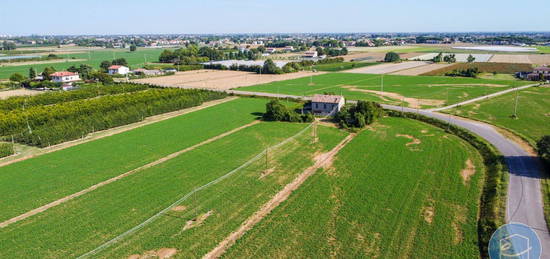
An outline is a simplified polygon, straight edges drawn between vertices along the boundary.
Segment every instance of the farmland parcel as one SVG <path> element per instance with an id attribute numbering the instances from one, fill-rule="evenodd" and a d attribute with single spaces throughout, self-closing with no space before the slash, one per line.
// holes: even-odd
<path id="1" fill-rule="evenodd" d="M 387 118 L 360 134 L 340 152 L 333 166 L 317 173 L 283 205 L 278 208 L 262 222 L 249 232 L 226 254 L 227 258 L 245 258 L 260 254 L 266 257 L 306 257 L 325 258 L 329 257 L 344 258 L 364 257 L 371 258 L 479 258 L 479 250 L 477 243 L 477 215 L 481 183 L 484 171 L 479 154 L 465 142 L 438 129 L 419 122 L 393 118 Z"/>
<path id="2" fill-rule="evenodd" d="M 519 81 L 491 80 L 464 78 L 439 77 L 423 76 L 410 76 L 388 75 L 380 75 L 345 73 L 332 73 L 312 77 L 290 80 L 239 88 L 239 90 L 287 94 L 302 96 L 308 96 L 325 93 L 340 94 L 351 100 L 370 100 L 385 103 L 399 105 L 403 104 L 410 107 L 421 108 L 437 107 L 442 105 L 451 104 L 507 89 L 511 87 L 523 85 L 528 83 Z"/>

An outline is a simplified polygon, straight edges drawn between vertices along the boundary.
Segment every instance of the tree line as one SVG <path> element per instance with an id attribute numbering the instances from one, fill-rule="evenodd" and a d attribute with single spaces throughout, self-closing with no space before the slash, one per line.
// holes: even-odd
<path id="1" fill-rule="evenodd" d="M 83 137 L 92 132 L 111 128 L 140 121 L 149 116 L 173 111 L 199 105 L 203 102 L 226 97 L 225 93 L 212 91 L 184 89 L 151 89 L 124 94 L 102 96 L 97 98 L 85 99 L 59 103 L 51 105 L 43 105 L 35 106 L 24 109 L 19 109 L 0 114 L 0 131 L 5 139 L 13 138 L 16 142 L 39 147 L 44 147 Z"/>

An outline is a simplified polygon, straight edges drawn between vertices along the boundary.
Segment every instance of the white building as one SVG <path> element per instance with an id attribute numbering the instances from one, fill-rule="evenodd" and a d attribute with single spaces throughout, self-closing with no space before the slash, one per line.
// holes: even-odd
<path id="1" fill-rule="evenodd" d="M 113 75 L 117 74 L 124 75 L 128 74 L 130 72 L 129 68 L 125 66 L 113 65 L 108 68 L 108 73 L 109 75 Z"/>
<path id="2" fill-rule="evenodd" d="M 345 100 L 343 96 L 325 95 L 315 94 L 312 99 L 311 108 L 314 115 L 325 116 L 333 116 L 337 114 L 345 104 Z"/>
<path id="3" fill-rule="evenodd" d="M 318 52 L 316 51 L 306 51 L 303 56 L 305 58 L 316 58 L 318 56 Z"/>
<path id="4" fill-rule="evenodd" d="M 78 73 L 76 73 L 65 71 L 60 71 L 62 72 L 57 72 L 50 74 L 50 77 L 53 82 L 60 83 L 70 83 L 78 81 L 80 81 L 80 77 L 79 77 Z"/>

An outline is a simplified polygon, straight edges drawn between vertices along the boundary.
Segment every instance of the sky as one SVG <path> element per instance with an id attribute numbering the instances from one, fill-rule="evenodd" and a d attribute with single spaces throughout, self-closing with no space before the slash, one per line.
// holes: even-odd
<path id="1" fill-rule="evenodd" d="M 0 7 L 0 35 L 28 35 L 32 34 L 47 35 L 116 34 L 162 34 L 238 33 L 363 32 L 474 32 L 497 31 L 550 31 L 550 3 L 546 0 L 463 0 L 459 1 L 439 0 L 318 0 L 314 1 L 306 0 L 202 0 L 198 1 L 172 0 L 90 0 L 86 1 L 74 0 L 2 0 Z"/>

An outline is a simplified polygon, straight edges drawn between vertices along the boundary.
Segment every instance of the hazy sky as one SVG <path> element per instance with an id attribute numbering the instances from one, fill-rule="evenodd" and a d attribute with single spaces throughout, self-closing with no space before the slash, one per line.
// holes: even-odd
<path id="1" fill-rule="evenodd" d="M 550 0 L 461 0 L 457 1 L 441 0 L 318 0 L 314 1 L 286 0 L 269 1 L 259 0 L 202 0 L 198 1 L 172 0 L 49 0 L 2 0 L 0 6 L 0 34 L 24 35 L 33 34 L 114 34 L 147 33 L 244 33 L 279 32 L 400 32 L 467 31 L 550 31 Z"/>

